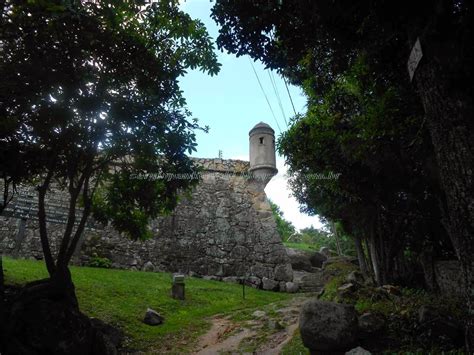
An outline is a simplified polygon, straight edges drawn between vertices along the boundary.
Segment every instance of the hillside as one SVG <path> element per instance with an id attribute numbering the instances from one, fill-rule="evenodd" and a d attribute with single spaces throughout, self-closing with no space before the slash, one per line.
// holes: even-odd
<path id="1" fill-rule="evenodd" d="M 288 294 L 257 290 L 249 287 L 245 288 L 245 300 L 242 296 L 242 286 L 240 285 L 194 278 L 186 278 L 186 301 L 178 301 L 169 296 L 172 279 L 171 274 L 139 272 L 83 267 L 71 267 L 81 311 L 89 316 L 98 318 L 124 331 L 125 335 L 124 347 L 131 350 L 146 350 L 163 352 L 170 351 L 181 353 L 192 349 L 200 335 L 204 334 L 211 326 L 211 317 L 218 315 L 222 317 L 239 314 L 243 318 L 247 317 L 255 311 L 273 303 L 290 301 L 294 296 Z M 43 262 L 5 258 L 4 265 L 7 285 L 19 285 L 48 276 Z M 159 312 L 165 319 L 164 325 L 155 327 L 145 325 L 142 320 L 147 308 L 151 308 Z"/>

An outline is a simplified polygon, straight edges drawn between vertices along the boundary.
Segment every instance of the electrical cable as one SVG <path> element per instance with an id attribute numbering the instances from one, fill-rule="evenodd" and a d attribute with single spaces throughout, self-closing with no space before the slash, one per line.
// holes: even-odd
<path id="1" fill-rule="evenodd" d="M 271 112 L 273 117 L 280 132 L 281 134 L 282 132 L 277 119 L 272 108 L 269 100 L 264 90 L 260 80 L 252 62 L 249 57 L 249 61 L 252 67 L 254 73 L 256 77 L 263 94 L 266 100 Z"/>

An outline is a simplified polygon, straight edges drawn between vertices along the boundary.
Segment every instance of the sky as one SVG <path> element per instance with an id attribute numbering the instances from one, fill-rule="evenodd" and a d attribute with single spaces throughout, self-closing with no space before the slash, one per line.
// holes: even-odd
<path id="1" fill-rule="evenodd" d="M 269 73 L 260 62 L 255 62 L 247 56 L 238 57 L 216 49 L 221 67 L 219 75 L 212 77 L 197 71 L 189 71 L 180 81 L 180 85 L 193 116 L 198 118 L 201 126 L 210 126 L 209 133 L 197 132 L 197 151 L 192 155 L 201 158 L 217 158 L 221 150 L 223 159 L 234 159 L 249 160 L 249 152 L 248 133 L 253 126 L 261 121 L 269 124 L 275 131 L 276 136 L 287 129 L 287 123 L 294 114 L 293 108 L 283 80 L 276 72 Z M 287 185 L 286 169 L 283 156 L 277 155 L 277 166 L 279 173 L 268 184 L 265 190 L 268 197 L 280 207 L 284 214 L 284 218 L 292 222 L 297 229 L 313 226 L 319 228 L 321 224 L 317 216 L 309 216 L 299 212 L 299 204 L 292 195 Z M 181 2 L 181 8 L 193 18 L 200 19 L 205 25 L 211 37 L 215 40 L 218 34 L 218 27 L 210 17 L 212 3 L 208 0 L 187 0 Z M 289 86 L 289 90 L 296 112 L 301 113 L 305 111 L 306 100 L 298 88 Z M 264 90 L 259 86 L 259 80 Z M 272 79 L 276 85 L 272 85 Z"/>

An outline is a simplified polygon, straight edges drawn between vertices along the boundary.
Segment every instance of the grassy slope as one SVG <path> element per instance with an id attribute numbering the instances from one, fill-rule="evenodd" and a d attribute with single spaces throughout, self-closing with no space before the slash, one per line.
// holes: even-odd
<path id="1" fill-rule="evenodd" d="M 171 275 L 166 273 L 151 273 L 81 267 L 70 267 L 81 309 L 86 315 L 99 318 L 124 330 L 128 338 L 125 346 L 134 349 L 147 349 L 154 352 L 172 351 L 180 354 L 192 345 L 192 341 L 210 327 L 206 318 L 216 314 L 227 314 L 250 308 L 257 308 L 269 303 L 285 300 L 293 296 L 287 294 L 270 292 L 246 288 L 246 299 L 242 300 L 242 286 L 194 278 L 186 278 L 186 301 L 175 300 L 170 297 Z M 4 264 L 7 284 L 19 284 L 46 277 L 47 273 L 43 263 L 29 260 L 15 260 L 5 257 Z M 165 317 L 165 322 L 162 326 L 150 327 L 141 322 L 147 307 L 153 308 Z"/>
<path id="2" fill-rule="evenodd" d="M 288 242 L 284 242 L 283 244 L 287 247 L 295 249 L 298 249 L 306 251 L 318 251 L 319 249 L 318 245 L 302 243 Z"/>
<path id="3" fill-rule="evenodd" d="M 281 352 L 281 355 L 309 355 L 310 353 L 308 349 L 303 344 L 299 329 L 297 329 L 293 337 L 283 348 Z"/>

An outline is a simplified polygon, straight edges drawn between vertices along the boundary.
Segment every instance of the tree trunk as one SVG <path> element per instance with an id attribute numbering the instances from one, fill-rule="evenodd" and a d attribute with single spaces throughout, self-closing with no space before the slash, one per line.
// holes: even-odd
<path id="1" fill-rule="evenodd" d="M 55 272 L 51 278 L 51 286 L 56 293 L 60 296 L 64 297 L 73 307 L 78 308 L 78 303 L 72 278 L 69 268 L 66 266 L 57 268 Z"/>
<path id="2" fill-rule="evenodd" d="M 369 251 L 372 262 L 372 265 L 376 284 L 381 285 L 383 284 L 382 277 L 381 266 L 377 250 L 375 233 L 373 230 L 372 233 L 369 243 Z"/>
<path id="3" fill-rule="evenodd" d="M 369 242 L 368 238 L 365 238 L 365 244 L 367 252 L 368 266 L 368 267 L 370 270 L 370 275 L 372 279 L 372 281 L 376 282 L 375 277 L 375 270 L 373 266 L 373 263 L 370 250 L 371 251 Z"/>
<path id="4" fill-rule="evenodd" d="M 462 77 L 463 73 L 467 71 L 466 63 L 462 61 L 463 52 L 451 44 L 440 44 L 434 40 L 430 43 L 422 40 L 424 56 L 415 75 L 415 82 L 424 107 L 427 122 L 438 163 L 441 186 L 445 193 L 444 224 L 455 249 L 461 265 L 466 288 L 465 291 L 469 312 L 467 325 L 470 350 L 473 351 L 474 339 L 474 210 L 474 114 L 472 94 L 472 82 L 466 83 L 467 79 Z"/>
<path id="5" fill-rule="evenodd" d="M 339 239 L 338 233 L 336 225 L 336 223 L 334 222 L 331 223 L 333 232 L 335 238 L 337 251 L 338 255 L 342 255 L 342 252 Z"/>
<path id="6" fill-rule="evenodd" d="M 362 245 L 361 240 L 359 236 L 355 236 L 354 239 L 355 246 L 357 254 L 360 270 L 364 277 L 368 277 L 368 271 L 366 262 L 365 255 Z"/>
<path id="7" fill-rule="evenodd" d="M 437 292 L 437 285 L 435 273 L 434 262 L 433 251 L 433 247 L 432 246 L 425 248 L 421 254 L 419 259 L 423 270 L 425 283 L 428 289 L 433 292 Z"/>
<path id="8" fill-rule="evenodd" d="M 377 284 L 382 285 L 387 283 L 385 252 L 383 240 L 380 234 L 380 228 L 378 228 L 378 223 L 376 220 L 372 227 L 370 239 L 369 244 L 370 251 L 374 272 L 375 279 Z"/>
<path id="9" fill-rule="evenodd" d="M 4 342 L 5 342 L 4 338 L 5 330 L 4 328 L 6 323 L 5 319 L 6 315 L 5 312 L 6 312 L 4 300 L 4 276 L 3 269 L 2 256 L 0 253 L 0 354 L 3 350 Z"/>
<path id="10" fill-rule="evenodd" d="M 369 242 L 371 258 L 372 262 L 372 266 L 374 271 L 374 276 L 376 284 L 381 285 L 382 285 L 381 274 L 380 270 L 380 266 L 378 262 L 378 259 L 376 255 L 376 250 L 374 245 L 373 242 Z"/>
<path id="11" fill-rule="evenodd" d="M 38 187 L 38 219 L 40 235 L 40 239 L 44 257 L 45 257 L 45 262 L 48 272 L 51 276 L 54 274 L 56 267 L 55 263 L 53 259 L 48 238 L 46 223 L 46 212 L 45 199 L 46 195 L 52 176 L 52 171 L 50 170 L 47 175 L 42 185 Z"/>

